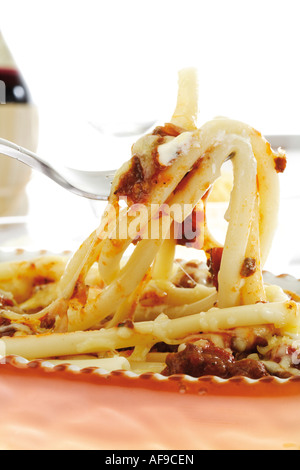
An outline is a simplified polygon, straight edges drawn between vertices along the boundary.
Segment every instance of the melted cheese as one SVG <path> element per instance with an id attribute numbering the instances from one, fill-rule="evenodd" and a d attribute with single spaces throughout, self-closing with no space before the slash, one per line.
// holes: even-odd
<path id="1" fill-rule="evenodd" d="M 168 166 L 177 158 L 182 154 L 186 154 L 189 150 L 191 146 L 192 138 L 192 132 L 185 132 L 168 142 L 159 146 L 158 149 L 159 158 L 159 163 L 164 166 Z"/>

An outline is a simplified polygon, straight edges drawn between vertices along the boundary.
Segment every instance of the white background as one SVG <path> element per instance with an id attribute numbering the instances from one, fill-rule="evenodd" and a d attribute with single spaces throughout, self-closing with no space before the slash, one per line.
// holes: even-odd
<path id="1" fill-rule="evenodd" d="M 127 120 L 168 120 L 175 104 L 178 69 L 187 66 L 198 67 L 199 73 L 200 97 L 200 123 L 217 115 L 223 115 L 249 123 L 265 134 L 276 133 L 299 133 L 300 85 L 299 53 L 300 47 L 299 0 L 183 0 L 41 0 L 0 0 L 1 28 L 24 75 L 40 112 L 40 145 L 43 151 L 55 158 L 52 152 L 54 142 L 63 145 L 65 159 L 77 158 L 83 150 L 89 165 L 94 166 L 96 156 L 101 165 L 106 165 L 107 159 L 101 150 L 93 147 L 93 158 L 86 150 L 86 135 L 97 145 L 99 136 L 89 129 L 87 123 L 120 122 Z M 124 157 L 114 156 L 115 161 L 123 161 Z"/>
<path id="2" fill-rule="evenodd" d="M 181 67 L 196 66 L 199 73 L 199 124 L 217 115 L 223 115 L 249 123 L 265 134 L 299 134 L 300 85 L 299 56 L 300 45 L 299 0 L 218 0 L 154 0 L 150 1 L 140 0 L 0 0 L 0 27 L 27 82 L 39 111 L 40 123 L 39 153 L 51 161 L 84 168 L 115 168 L 129 158 L 132 139 L 117 139 L 96 130 L 94 126 L 120 126 L 137 121 L 168 121 L 175 105 L 177 89 L 177 72 Z M 34 243 L 43 238 L 45 244 L 58 240 L 62 243 L 77 241 L 95 223 L 89 203 L 67 194 L 36 174 L 31 186 L 30 201 L 31 213 L 39 217 L 39 224 L 34 225 Z M 76 224 L 68 212 L 68 229 L 62 228 L 68 207 L 76 208 Z M 14 237 L 7 244 L 23 243 L 23 238 L 14 230 Z M 53 224 L 46 230 L 47 217 L 53 214 Z M 59 222 L 54 224 L 54 215 Z"/>

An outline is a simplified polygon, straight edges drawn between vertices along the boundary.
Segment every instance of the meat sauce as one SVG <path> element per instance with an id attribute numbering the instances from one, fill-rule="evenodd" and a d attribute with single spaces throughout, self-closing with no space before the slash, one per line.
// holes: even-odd
<path id="1" fill-rule="evenodd" d="M 163 137 L 166 136 L 171 136 L 176 137 L 182 133 L 183 131 L 184 133 L 184 129 L 171 123 L 167 123 L 163 126 L 159 126 L 154 129 L 153 134 L 154 135 L 159 135 Z"/>
<path id="2" fill-rule="evenodd" d="M 223 251 L 223 247 L 216 247 L 207 251 L 207 264 L 210 276 L 210 281 L 215 288 L 218 289 L 218 276 L 220 269 Z"/>
<path id="3" fill-rule="evenodd" d="M 168 123 L 163 126 L 156 127 L 151 135 L 158 136 L 156 147 L 152 150 L 151 159 L 151 163 L 152 167 L 151 176 L 146 177 L 141 160 L 141 156 L 137 154 L 133 155 L 130 168 L 126 173 L 121 176 L 117 188 L 114 193 L 114 195 L 128 197 L 132 203 L 144 203 L 146 202 L 153 187 L 153 185 L 158 184 L 158 175 L 163 172 L 165 168 L 161 166 L 158 160 L 158 156 L 157 147 L 164 142 L 164 137 L 176 137 L 184 131 L 184 130 L 170 123 Z"/>
<path id="4" fill-rule="evenodd" d="M 263 363 L 255 360 L 246 358 L 236 361 L 233 355 L 226 350 L 215 346 L 211 343 L 200 347 L 191 343 L 187 343 L 185 349 L 179 352 L 168 354 L 166 361 L 166 368 L 163 370 L 162 375 L 169 376 L 175 374 L 186 374 L 195 377 L 199 377 L 211 375 L 226 379 L 236 376 L 242 376 L 253 379 L 258 379 L 269 375 Z"/>
<path id="5" fill-rule="evenodd" d="M 0 295 L 0 308 L 11 307 L 14 305 L 14 302 L 9 298 L 1 294 Z"/>
<path id="6" fill-rule="evenodd" d="M 2 317 L 1 319 L 0 317 L 0 327 L 1 329 L 0 333 L 0 337 L 13 337 L 16 331 L 16 327 L 15 329 L 14 326 L 10 326 L 11 324 L 11 320 L 7 318 Z"/>
<path id="7" fill-rule="evenodd" d="M 275 169 L 277 173 L 283 173 L 285 170 L 287 162 L 285 157 L 277 157 L 273 159 L 275 160 L 274 161 Z"/>
<path id="8" fill-rule="evenodd" d="M 216 247 L 207 251 L 207 264 L 210 276 L 210 280 L 214 287 L 218 288 L 218 276 L 220 269 L 223 251 L 223 247 Z M 241 268 L 240 273 L 241 277 L 246 278 L 251 276 L 255 274 L 257 268 L 255 258 L 245 258 Z"/>
<path id="9" fill-rule="evenodd" d="M 131 166 L 128 172 L 121 176 L 117 189 L 113 194 L 121 196 L 126 196 L 135 203 L 139 203 L 145 201 L 150 191 L 150 184 L 145 180 L 143 168 L 141 164 L 140 159 L 137 155 L 134 155 L 131 160 Z"/>
<path id="10" fill-rule="evenodd" d="M 55 325 L 55 318 L 52 316 L 48 314 L 43 318 L 42 318 L 40 323 L 40 327 L 44 329 L 52 329 Z"/>
<path id="11" fill-rule="evenodd" d="M 244 261 L 241 270 L 240 275 L 245 278 L 248 277 L 252 276 L 256 271 L 256 261 L 254 258 L 250 258 L 246 257 Z"/>
<path id="12" fill-rule="evenodd" d="M 184 273 L 177 283 L 176 281 L 175 283 L 175 287 L 184 288 L 192 288 L 196 287 L 197 283 L 192 274 Z"/>

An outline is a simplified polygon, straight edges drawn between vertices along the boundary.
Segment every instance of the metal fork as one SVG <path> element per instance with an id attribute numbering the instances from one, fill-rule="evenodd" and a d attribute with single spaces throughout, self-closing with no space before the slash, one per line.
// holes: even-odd
<path id="1" fill-rule="evenodd" d="M 59 168 L 55 168 L 34 153 L 9 141 L 0 138 L 0 153 L 19 161 L 42 173 L 64 188 L 79 196 L 100 201 L 106 201 L 110 193 L 111 183 L 115 174 L 116 170 L 104 171 L 87 171 L 74 169 L 63 167 Z M 266 136 L 267 140 L 275 147 L 279 145 L 283 146 L 288 149 L 300 148 L 300 136 L 296 135 L 287 135 L 283 136 Z"/>
<path id="2" fill-rule="evenodd" d="M 110 193 L 111 184 L 116 170 L 104 171 L 88 171 L 73 169 L 65 167 L 55 168 L 31 151 L 7 140 L 0 138 L 0 159 L 2 154 L 25 164 L 33 169 L 42 173 L 67 190 L 79 196 L 94 200 L 102 201 L 106 201 Z"/>

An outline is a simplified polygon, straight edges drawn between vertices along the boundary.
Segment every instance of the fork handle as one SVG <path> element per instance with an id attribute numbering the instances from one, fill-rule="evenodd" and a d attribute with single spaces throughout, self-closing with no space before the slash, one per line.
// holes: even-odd
<path id="1" fill-rule="evenodd" d="M 49 164 L 44 161 L 37 155 L 29 150 L 22 147 L 16 144 L 5 139 L 0 138 L 0 153 L 17 160 L 18 161 L 25 164 L 30 167 L 43 173 L 47 172 L 50 168 L 55 171 Z"/>
<path id="2" fill-rule="evenodd" d="M 75 194 L 79 196 L 84 197 L 91 199 L 100 199 L 95 195 L 77 188 L 68 181 L 57 171 L 49 164 L 43 160 L 37 155 L 33 152 L 18 145 L 5 139 L 0 138 L 0 154 L 10 157 L 42 173 L 64 188 Z"/>

